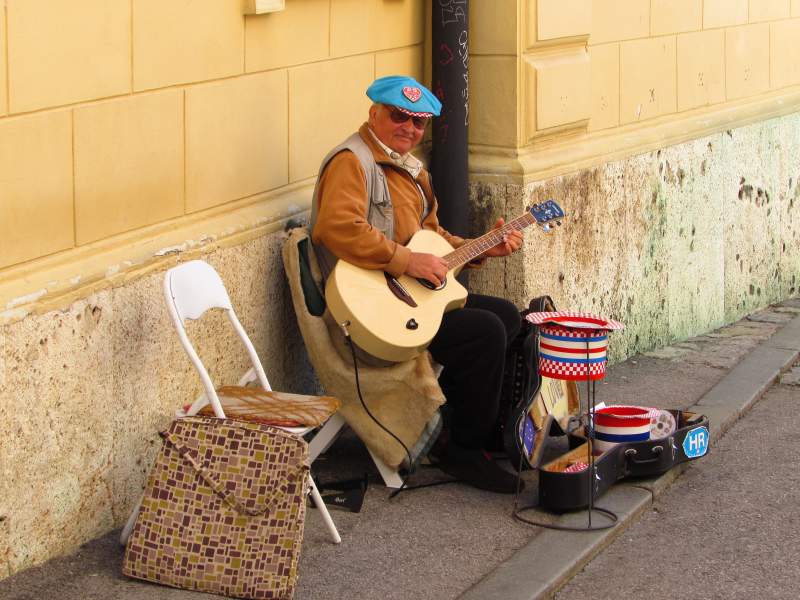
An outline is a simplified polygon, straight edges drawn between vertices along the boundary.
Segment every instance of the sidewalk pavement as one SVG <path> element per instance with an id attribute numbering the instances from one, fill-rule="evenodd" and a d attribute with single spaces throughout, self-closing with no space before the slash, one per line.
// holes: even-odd
<path id="1" fill-rule="evenodd" d="M 343 540 L 340 545 L 332 545 L 316 510 L 308 511 L 296 599 L 301 600 L 350 598 L 389 600 L 399 598 L 525 600 L 550 596 L 626 528 L 692 463 L 679 466 L 661 477 L 615 484 L 597 503 L 619 515 L 620 523 L 611 530 L 591 532 L 568 532 L 548 530 L 519 523 L 510 517 L 514 498 L 453 484 L 408 491 L 391 500 L 361 443 L 348 432 L 314 465 L 318 483 L 359 476 L 368 471 L 371 483 L 361 513 L 331 511 Z M 642 355 L 613 366 L 598 389 L 598 401 L 694 410 L 709 415 L 713 443 L 764 394 L 782 371 L 790 367 L 800 352 L 800 299 L 795 298 L 753 314 L 719 330 Z M 0 581 L 0 599 L 26 600 L 55 594 L 61 599 L 185 599 L 217 597 L 148 584 L 123 577 L 120 571 L 122 552 L 116 542 L 118 531 L 83 546 L 78 552 Z M 585 523 L 585 513 L 560 516 L 531 510 L 528 516 L 553 522 Z M 533 504 L 537 497 L 537 473 L 526 471 L 522 504 Z M 414 476 L 415 484 L 445 478 L 437 469 L 421 468 Z"/>

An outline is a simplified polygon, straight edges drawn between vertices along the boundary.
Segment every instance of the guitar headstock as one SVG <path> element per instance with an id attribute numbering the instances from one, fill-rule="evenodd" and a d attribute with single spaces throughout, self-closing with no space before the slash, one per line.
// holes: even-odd
<path id="1" fill-rule="evenodd" d="M 555 222 L 556 226 L 561 226 L 561 219 L 566 216 L 563 210 L 553 199 L 549 199 L 541 203 L 532 205 L 528 210 L 538 224 L 543 226 L 544 231 L 549 231 L 551 227 L 550 223 Z"/>

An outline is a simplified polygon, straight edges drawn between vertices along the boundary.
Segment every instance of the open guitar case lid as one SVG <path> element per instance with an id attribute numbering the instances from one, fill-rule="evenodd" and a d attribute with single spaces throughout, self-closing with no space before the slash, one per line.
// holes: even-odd
<path id="1" fill-rule="evenodd" d="M 502 429 L 504 445 L 513 467 L 524 469 L 534 468 L 539 470 L 539 506 L 556 512 L 564 512 L 589 507 L 589 458 L 584 419 L 580 418 L 579 382 L 542 377 L 538 371 L 538 343 L 536 326 L 525 320 L 524 331 L 516 338 L 509 351 L 504 389 L 510 409 Z M 707 416 L 687 411 L 668 410 L 675 423 L 675 430 L 669 435 L 660 439 L 618 443 L 603 451 L 595 450 L 594 499 L 598 498 L 615 482 L 628 477 L 650 477 L 662 474 L 681 463 L 707 455 L 709 443 L 709 425 Z M 548 295 L 532 300 L 528 309 L 522 312 L 523 318 L 531 312 L 555 311 L 554 306 Z M 556 446 L 555 442 L 564 435 L 568 436 L 570 450 L 552 459 L 544 460 L 548 449 Z"/>

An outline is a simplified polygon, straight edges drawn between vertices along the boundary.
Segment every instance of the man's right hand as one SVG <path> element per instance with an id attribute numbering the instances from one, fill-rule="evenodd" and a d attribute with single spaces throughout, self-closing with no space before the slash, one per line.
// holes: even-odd
<path id="1" fill-rule="evenodd" d="M 416 278 L 422 278 L 427 280 L 438 287 L 444 280 L 448 270 L 446 261 L 442 258 L 432 254 L 412 252 L 406 269 L 405 274 Z"/>

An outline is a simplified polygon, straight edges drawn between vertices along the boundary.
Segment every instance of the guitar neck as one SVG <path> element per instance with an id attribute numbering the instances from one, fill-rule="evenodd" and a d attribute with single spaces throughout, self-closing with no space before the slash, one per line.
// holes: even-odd
<path id="1" fill-rule="evenodd" d="M 492 230 L 484 235 L 469 242 L 443 257 L 447 262 L 449 270 L 459 267 L 478 257 L 486 251 L 502 242 L 503 237 L 512 231 L 519 231 L 536 222 L 535 218 L 529 211 L 524 214 L 504 224 L 501 228 Z"/>

